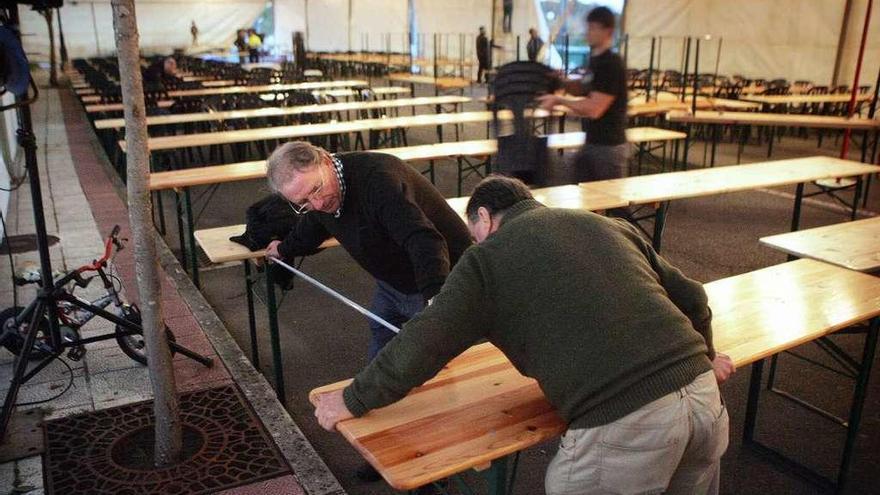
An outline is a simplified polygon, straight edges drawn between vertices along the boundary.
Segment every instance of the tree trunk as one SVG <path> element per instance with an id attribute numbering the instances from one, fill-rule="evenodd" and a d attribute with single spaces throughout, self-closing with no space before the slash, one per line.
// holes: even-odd
<path id="1" fill-rule="evenodd" d="M 168 466 L 180 460 L 182 444 L 182 430 L 171 355 L 161 318 L 160 285 L 156 246 L 156 235 L 152 221 L 151 200 L 148 188 L 149 168 L 149 152 L 147 146 L 147 129 L 145 121 L 145 108 L 134 0 L 111 0 L 124 108 L 125 132 L 127 143 L 127 184 L 130 223 L 132 232 L 142 321 L 151 381 L 154 393 L 155 435 L 155 463 L 157 467 Z"/>
<path id="2" fill-rule="evenodd" d="M 59 35 L 60 47 L 61 68 L 63 70 L 67 68 L 68 60 L 68 54 L 66 46 L 62 24 L 61 16 L 61 12 L 60 8 L 55 10 L 57 14 Z"/>
<path id="3" fill-rule="evenodd" d="M 52 87 L 58 87 L 57 72 L 57 66 L 55 52 L 55 43 L 53 19 L 53 13 L 52 9 L 47 9 L 39 11 L 46 21 L 48 30 L 50 57 L 50 78 L 49 82 Z"/>

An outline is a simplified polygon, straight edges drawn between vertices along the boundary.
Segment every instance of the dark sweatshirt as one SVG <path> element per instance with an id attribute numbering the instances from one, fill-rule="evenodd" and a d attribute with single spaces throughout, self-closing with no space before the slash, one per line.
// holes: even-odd
<path id="1" fill-rule="evenodd" d="M 279 246 L 279 254 L 288 259 L 313 252 L 326 239 L 334 236 L 358 264 L 376 278 L 407 294 L 421 293 L 426 300 L 435 296 L 452 267 L 471 243 L 470 235 L 462 220 L 449 206 L 445 199 L 427 179 L 403 161 L 391 155 L 372 152 L 352 152 L 337 155 L 343 165 L 343 176 L 346 187 L 340 218 L 328 213 L 309 211 Z"/>
<path id="2" fill-rule="evenodd" d="M 504 215 L 499 229 L 484 242 L 469 249 L 454 268 L 433 304 L 403 326 L 403 330 L 343 392 L 348 409 L 357 416 L 401 399 L 413 388 L 431 378 L 451 359 L 484 338 L 496 345 L 522 374 L 535 378 L 547 398 L 571 428 L 585 428 L 606 424 L 620 418 L 646 404 L 692 382 L 700 374 L 711 369 L 711 315 L 703 287 L 669 264 L 627 223 L 583 211 L 547 208 L 532 199 L 517 204 Z"/>

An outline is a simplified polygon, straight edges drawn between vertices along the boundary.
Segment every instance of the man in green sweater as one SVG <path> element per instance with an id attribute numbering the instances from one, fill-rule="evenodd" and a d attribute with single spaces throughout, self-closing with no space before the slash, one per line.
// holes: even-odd
<path id="1" fill-rule="evenodd" d="M 628 493 L 717 493 L 720 459 L 728 444 L 728 417 L 717 386 L 734 371 L 729 357 L 713 352 L 710 311 L 702 285 L 688 278 L 658 255 L 634 228 L 624 222 L 583 211 L 547 208 L 534 200 L 525 185 L 513 178 L 489 177 L 477 186 L 467 206 L 468 226 L 478 244 L 465 251 L 431 306 L 406 324 L 403 330 L 345 390 L 320 396 L 315 414 L 323 427 L 333 431 L 337 422 L 398 401 L 414 388 L 434 376 L 449 360 L 484 338 L 496 345 L 522 374 L 533 377 L 569 427 L 546 473 L 547 494 Z"/>

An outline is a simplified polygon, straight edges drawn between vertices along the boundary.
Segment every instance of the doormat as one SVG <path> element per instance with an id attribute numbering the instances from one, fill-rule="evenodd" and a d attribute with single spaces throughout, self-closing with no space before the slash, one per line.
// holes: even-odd
<path id="1" fill-rule="evenodd" d="M 68 417 L 46 422 L 46 458 L 44 467 L 47 493 L 60 495 L 95 494 L 129 495 L 140 494 L 204 494 L 289 474 L 290 469 L 247 404 L 242 399 L 236 387 L 230 385 L 180 395 L 180 405 L 184 434 L 184 460 L 170 467 L 158 469 L 152 466 L 153 448 L 152 434 L 154 422 L 152 400 Z"/>

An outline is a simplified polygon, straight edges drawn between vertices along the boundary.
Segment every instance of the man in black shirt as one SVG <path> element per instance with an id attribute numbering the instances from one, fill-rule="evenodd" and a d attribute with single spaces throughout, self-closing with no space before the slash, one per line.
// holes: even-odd
<path id="1" fill-rule="evenodd" d="M 479 26 L 479 33 L 476 39 L 476 54 L 478 61 L 477 83 L 484 82 L 483 75 L 486 74 L 485 78 L 485 82 L 488 82 L 488 74 L 485 73 L 490 69 L 491 61 L 491 48 L 501 48 L 500 46 L 495 44 L 487 38 L 484 26 Z"/>
<path id="2" fill-rule="evenodd" d="M 531 62 L 536 62 L 538 58 L 539 53 L 544 44 L 543 40 L 539 37 L 536 28 L 529 28 L 529 39 L 526 48 L 528 60 Z"/>
<path id="3" fill-rule="evenodd" d="M 268 161 L 268 178 L 270 187 L 290 202 L 292 209 L 303 216 L 297 227 L 282 241 L 274 241 L 267 247 L 267 255 L 289 259 L 312 252 L 325 240 L 334 236 L 358 264 L 376 278 L 378 287 L 372 306 L 373 312 L 398 327 L 422 310 L 427 302 L 440 290 L 451 268 L 471 242 L 467 227 L 430 182 L 404 162 L 393 156 L 379 153 L 357 152 L 333 155 L 306 142 L 298 141 L 284 144 L 273 152 Z M 396 334 L 371 321 L 372 338 L 369 349 L 370 360 Z"/>
<path id="4" fill-rule="evenodd" d="M 556 95 L 547 95 L 540 98 L 541 106 L 547 110 L 559 104 L 567 107 L 575 114 L 584 117 L 585 144 L 575 159 L 576 181 L 583 182 L 623 177 L 626 171 L 629 148 L 626 139 L 625 131 L 627 124 L 627 87 L 625 66 L 622 57 L 611 51 L 615 26 L 615 15 L 606 7 L 597 7 L 587 15 L 587 41 L 591 48 L 589 63 L 586 74 L 581 81 L 566 81 L 565 88 L 570 95 L 585 96 L 579 100 Z"/>

